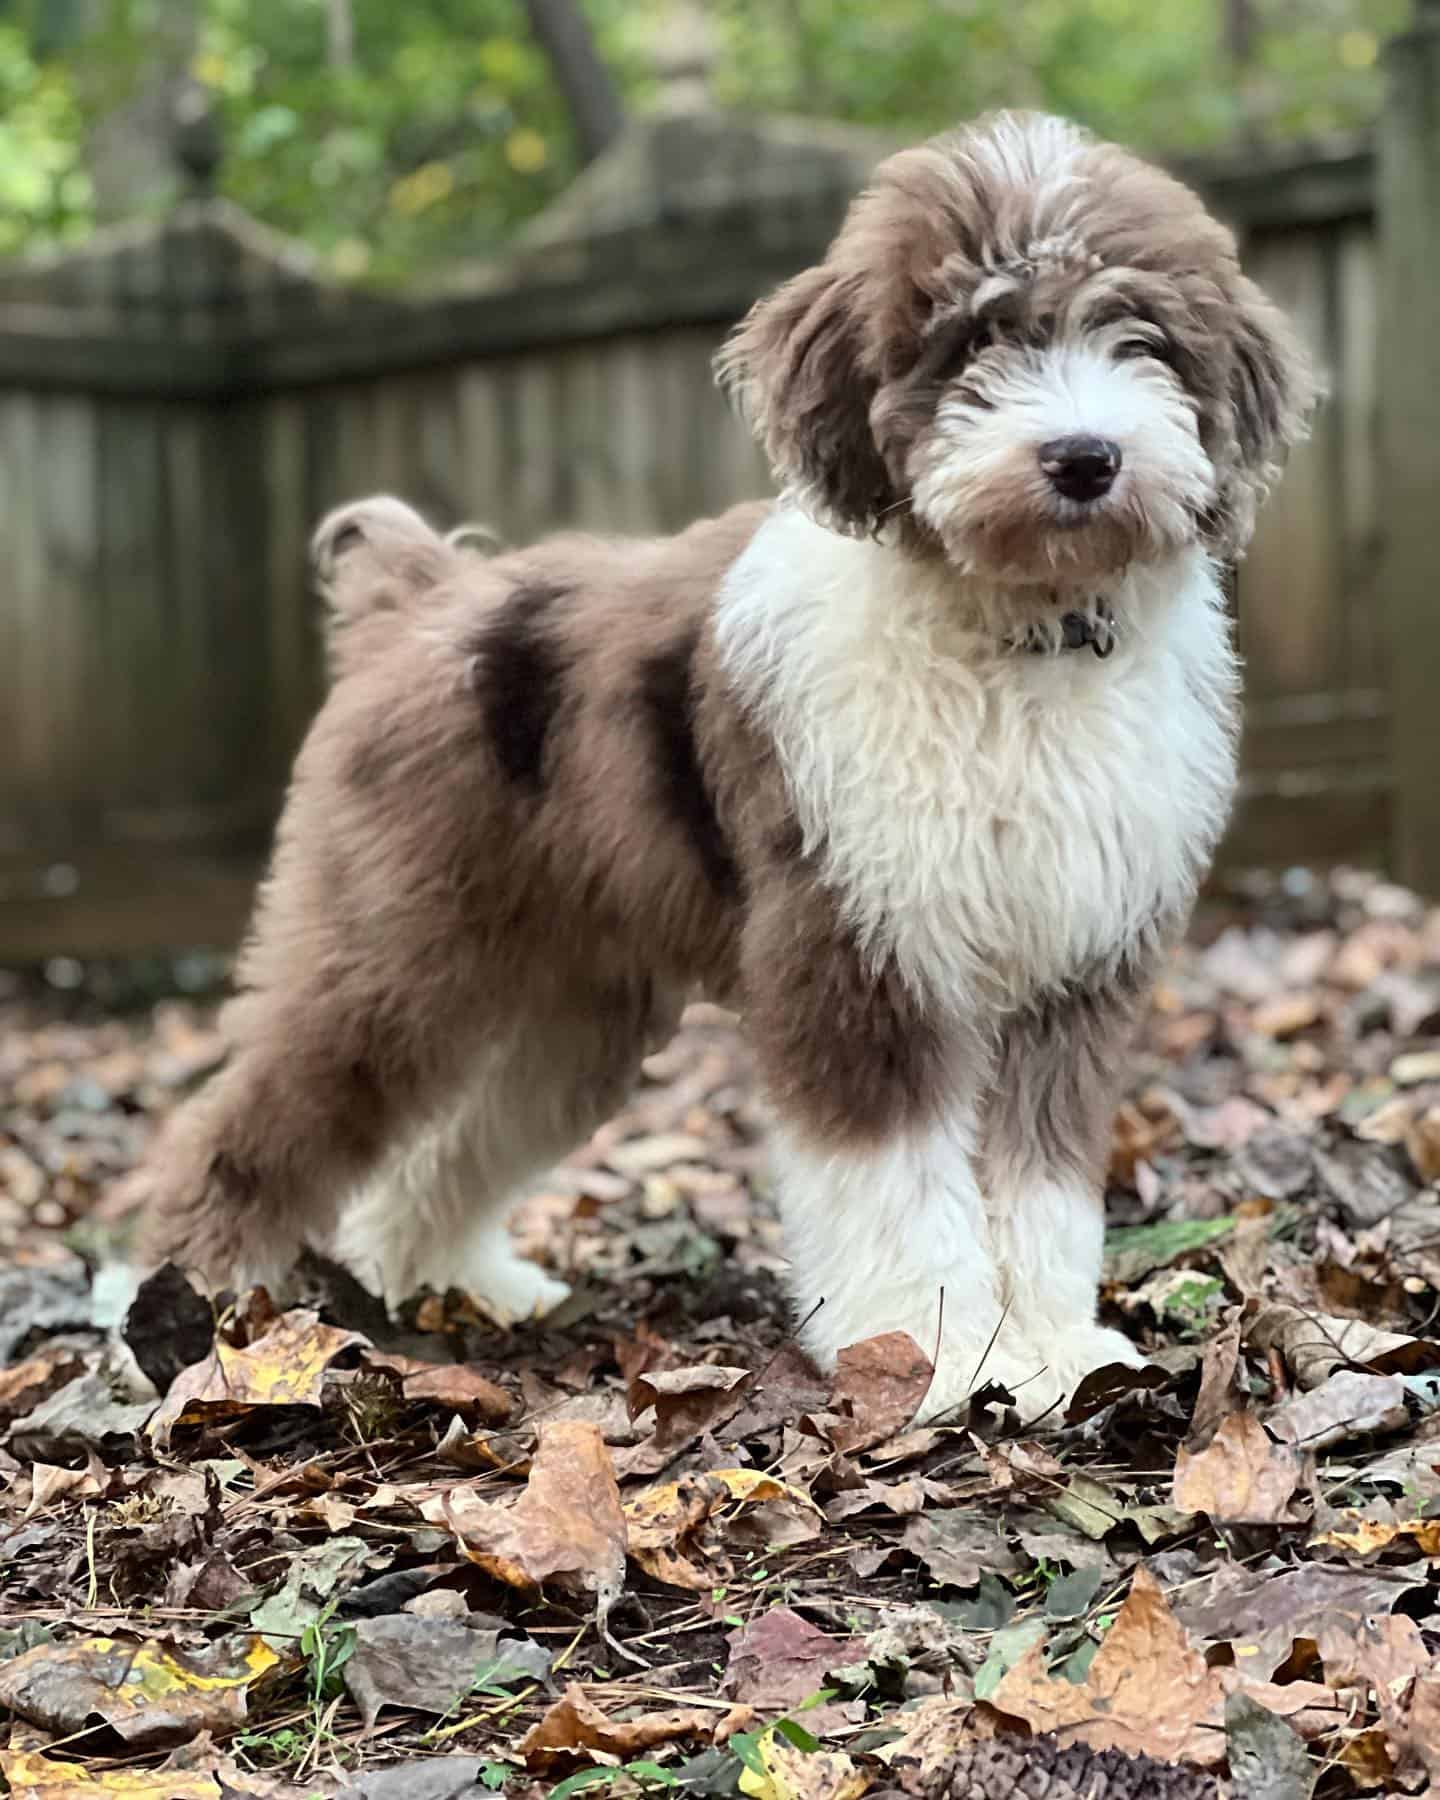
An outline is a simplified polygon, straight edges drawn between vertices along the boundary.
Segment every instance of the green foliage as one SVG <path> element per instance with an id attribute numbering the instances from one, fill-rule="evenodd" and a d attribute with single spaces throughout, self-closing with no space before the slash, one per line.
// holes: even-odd
<path id="1" fill-rule="evenodd" d="M 1369 123 L 1380 104 L 1379 54 L 1385 38 L 1404 27 L 1408 0 L 1248 0 L 1249 42 L 1227 50 L 1221 0 L 1173 0 L 1163 8 L 1140 0 L 891 0 L 884 7 L 819 0 L 715 0 L 726 29 L 727 53 L 720 73 L 725 97 L 732 103 L 842 117 L 902 133 L 941 128 L 968 114 L 1000 105 L 1051 108 L 1141 147 L 1173 151 L 1213 148 L 1241 136 L 1286 139 L 1317 136 Z"/>
<path id="2" fill-rule="evenodd" d="M 716 96 L 731 106 L 849 119 L 906 138 L 997 104 L 1048 106 L 1143 147 L 1173 151 L 1309 137 L 1369 122 L 1380 104 L 1379 49 L 1406 18 L 1407 0 L 1245 0 L 1251 26 L 1242 44 L 1226 46 L 1223 19 L 1235 16 L 1235 0 L 1023 0 L 709 0 L 719 31 Z M 211 91 L 224 127 L 223 191 L 269 224 L 307 239 L 341 273 L 383 278 L 492 249 L 563 189 L 578 170 L 571 124 L 548 62 L 529 34 L 521 0 L 350 0 L 355 54 L 348 64 L 327 39 L 327 0 L 193 0 L 197 28 L 190 72 Z M 153 72 L 169 0 L 0 0 L 0 254 L 85 233 L 95 210 L 86 160 L 86 124 L 124 101 Z M 659 0 L 581 0 L 602 49 L 631 98 L 643 99 L 654 52 Z"/>

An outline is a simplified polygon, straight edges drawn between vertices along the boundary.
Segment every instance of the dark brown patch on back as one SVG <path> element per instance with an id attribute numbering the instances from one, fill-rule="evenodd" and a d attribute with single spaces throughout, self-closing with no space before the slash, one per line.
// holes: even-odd
<path id="1" fill-rule="evenodd" d="M 541 582 L 519 585 L 483 629 L 473 649 L 483 658 L 484 674 L 479 678 L 493 750 L 508 780 L 538 792 L 544 785 L 546 740 L 564 694 L 567 661 L 551 630 L 548 615 L 557 603 L 568 596 L 568 587 Z"/>
<path id="2" fill-rule="evenodd" d="M 699 636 L 698 625 L 692 625 L 684 635 L 665 649 L 642 660 L 639 671 L 641 703 L 651 738 L 662 804 L 669 817 L 683 829 L 716 896 L 728 900 L 739 898 L 742 890 L 740 871 L 723 833 L 702 772 L 695 736 L 696 708 L 694 685 L 694 660 Z"/>

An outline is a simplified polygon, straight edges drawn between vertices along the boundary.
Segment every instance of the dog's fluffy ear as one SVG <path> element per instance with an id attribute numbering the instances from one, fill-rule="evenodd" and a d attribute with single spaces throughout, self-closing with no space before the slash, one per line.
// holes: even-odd
<path id="1" fill-rule="evenodd" d="M 1231 386 L 1237 441 L 1243 463 L 1253 471 L 1281 463 L 1290 449 L 1304 437 L 1319 393 L 1319 383 L 1308 356 L 1292 326 L 1252 281 L 1240 276 L 1234 291 L 1235 320 L 1234 361 Z"/>
<path id="2" fill-rule="evenodd" d="M 1227 397 L 1232 421 L 1233 453 L 1231 469 L 1223 476 L 1217 511 L 1219 547 L 1224 554 L 1238 555 L 1249 541 L 1258 507 L 1280 474 L 1290 450 L 1305 437 L 1323 388 L 1308 353 L 1285 316 L 1248 277 L 1237 276 L 1227 298 L 1232 355 Z"/>
<path id="3" fill-rule="evenodd" d="M 832 526 L 858 535 L 873 531 L 898 498 L 870 428 L 870 410 L 878 384 L 864 369 L 858 282 L 825 263 L 799 274 L 754 307 L 721 352 L 716 365 L 722 385 L 737 397 L 780 479 Z"/>

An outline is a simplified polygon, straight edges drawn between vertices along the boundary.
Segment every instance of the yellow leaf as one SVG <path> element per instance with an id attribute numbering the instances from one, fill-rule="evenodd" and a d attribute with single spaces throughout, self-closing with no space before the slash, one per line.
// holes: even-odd
<path id="1" fill-rule="evenodd" d="M 97 1717 L 107 1722 L 131 1748 L 150 1748 L 189 1740 L 204 1731 L 232 1730 L 246 1718 L 246 1690 L 279 1663 L 280 1659 L 259 1636 L 225 1640 L 194 1653 L 175 1651 L 158 1642 L 98 1637 L 36 1647 L 0 1667 L 0 1704 L 33 1724 L 63 1735 L 82 1730 Z"/>
<path id="2" fill-rule="evenodd" d="M 1352 1514 L 1348 1525 L 1319 1534 L 1311 1540 L 1311 1545 L 1341 1548 L 1364 1554 L 1383 1549 L 1400 1537 L 1411 1537 L 1426 1556 L 1440 1555 L 1440 1517 L 1434 1518 L 1387 1521 L 1367 1519 Z"/>
<path id="3" fill-rule="evenodd" d="M 857 1800 L 869 1787 L 869 1780 L 844 1753 L 808 1752 L 800 1750 L 771 1728 L 757 1740 L 756 1751 L 764 1772 L 745 1767 L 739 1778 L 740 1790 L 752 1800 Z"/>
<path id="4" fill-rule="evenodd" d="M 204 1772 L 141 1768 L 112 1768 L 92 1769 L 82 1764 L 54 1759 L 37 1749 L 14 1752 L 0 1751 L 0 1774 L 7 1783 L 12 1800 L 221 1800 L 221 1787 L 215 1776 Z"/>
<path id="5" fill-rule="evenodd" d="M 748 1522 L 758 1524 L 771 1542 L 795 1543 L 820 1534 L 824 1515 L 804 1492 L 754 1469 L 729 1469 L 693 1476 L 646 1491 L 624 1507 L 630 1557 L 649 1575 L 670 1585 L 701 1592 L 727 1577 L 722 1528 L 732 1503 L 757 1509 Z"/>
<path id="6" fill-rule="evenodd" d="M 322 1324 L 315 1312 L 298 1308 L 279 1317 L 251 1344 L 241 1349 L 218 1339 L 210 1357 L 180 1373 L 145 1428 L 161 1449 L 166 1449 L 175 1426 L 243 1413 L 260 1406 L 321 1405 L 326 1372 L 339 1354 L 348 1348 L 369 1343 L 362 1335 Z"/>
<path id="7" fill-rule="evenodd" d="M 638 1541 L 643 1545 L 648 1541 L 646 1533 L 660 1534 L 655 1541 L 661 1541 L 675 1515 L 679 1498 L 686 1484 L 678 1482 L 647 1490 L 624 1507 L 632 1549 Z M 704 1480 L 723 1484 L 727 1496 L 741 1502 L 765 1501 L 787 1497 L 819 1514 L 816 1504 L 802 1491 L 758 1470 L 736 1468 L 708 1472 Z"/>

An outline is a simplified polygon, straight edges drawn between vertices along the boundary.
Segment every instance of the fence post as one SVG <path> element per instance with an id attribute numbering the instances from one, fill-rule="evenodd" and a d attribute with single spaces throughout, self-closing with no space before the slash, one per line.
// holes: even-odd
<path id="1" fill-rule="evenodd" d="M 1440 207 L 1440 0 L 1417 0 L 1411 30 L 1388 46 L 1387 94 L 1380 130 L 1379 182 L 1381 333 L 1380 337 L 1382 590 L 1387 609 L 1395 810 L 1393 848 L 1396 874 L 1432 898 L 1440 898 Z"/>

